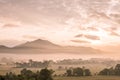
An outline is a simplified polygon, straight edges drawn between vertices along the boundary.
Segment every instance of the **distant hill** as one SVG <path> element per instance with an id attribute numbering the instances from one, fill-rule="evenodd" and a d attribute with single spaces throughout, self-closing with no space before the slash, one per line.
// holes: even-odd
<path id="1" fill-rule="evenodd" d="M 0 45 L 0 49 L 7 49 L 9 48 L 3 45 Z"/>
<path id="2" fill-rule="evenodd" d="M 46 40 L 39 39 L 31 42 L 27 42 L 23 44 L 19 45 L 13 48 L 19 49 L 19 48 L 23 49 L 24 47 L 24 49 L 28 48 L 35 49 L 45 49 L 58 48 L 61 46 L 54 44 L 53 43 Z"/>
<path id="3" fill-rule="evenodd" d="M 74 53 L 85 54 L 89 54 L 89 53 L 93 54 L 102 53 L 102 51 L 95 49 L 94 49 L 90 47 L 86 47 L 80 46 L 79 47 L 73 46 L 61 46 L 53 43 L 47 40 L 38 39 L 38 40 L 33 41 L 24 43 L 24 44 L 19 45 L 12 48 L 7 47 L 3 46 L 0 46 L 0 53 Z"/>

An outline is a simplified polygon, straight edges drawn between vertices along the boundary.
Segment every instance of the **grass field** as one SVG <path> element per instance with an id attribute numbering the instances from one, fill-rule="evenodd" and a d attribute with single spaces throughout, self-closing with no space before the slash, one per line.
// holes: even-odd
<path id="1" fill-rule="evenodd" d="M 116 76 L 93 76 L 89 77 L 54 77 L 54 80 L 120 80 L 120 77 Z"/>
<path id="2" fill-rule="evenodd" d="M 120 80 L 120 76 L 91 76 L 89 77 L 54 77 L 54 80 Z M 6 74 L 6 73 L 11 71 L 12 72 L 17 73 L 15 74 L 19 74 L 22 69 L 23 68 L 15 68 L 7 67 L 3 66 L 5 67 L 0 67 L 0 75 L 2 75 Z M 63 70 L 57 70 L 56 69 L 55 74 L 59 74 L 57 75 L 62 74 L 66 72 Z M 40 68 L 27 68 L 35 72 L 38 70 L 40 70 Z"/>
<path id="3" fill-rule="evenodd" d="M 95 75 L 93 74 L 97 73 L 103 69 L 107 67 L 104 65 L 99 64 L 95 65 L 97 64 L 91 64 L 93 65 L 89 64 L 87 65 L 53 65 L 50 67 L 49 68 L 49 69 L 53 69 L 55 72 L 55 74 L 60 75 L 64 74 L 66 72 L 65 68 L 67 67 L 67 68 L 71 67 L 75 68 L 73 67 L 81 67 L 85 66 L 85 68 L 87 68 L 91 70 L 92 75 Z M 3 75 L 7 73 L 8 72 L 13 72 L 17 74 L 21 73 L 19 72 L 24 68 L 14 68 L 14 66 L 3 65 L 2 67 L 0 64 L 0 75 Z M 35 71 L 42 69 L 40 68 L 26 68 L 33 71 L 33 72 L 37 72 Z M 62 66 L 63 69 L 59 70 L 58 67 L 61 66 Z"/>
<path id="4" fill-rule="evenodd" d="M 54 77 L 54 80 L 120 80 L 120 76 L 91 76 L 89 77 Z M 13 68 L 9 66 L 0 66 L 0 75 L 4 75 L 8 72 L 13 72 L 17 74 L 21 73 L 19 72 L 24 68 Z M 57 70 L 56 68 L 55 73 L 55 74 L 60 75 L 60 74 L 64 74 L 65 72 L 65 70 Z M 37 72 L 35 71 L 40 70 L 40 68 L 29 68 L 27 69 L 34 71 L 32 72 Z"/>
<path id="5" fill-rule="evenodd" d="M 4 75 L 9 72 L 12 72 L 16 74 L 20 74 L 20 73 L 23 68 L 15 68 L 4 66 L 5 67 L 0 67 L 0 75 Z M 53 74 L 61 75 L 65 73 L 67 71 L 63 70 L 55 70 L 55 73 Z M 27 69 L 32 71 L 35 72 L 41 70 L 41 68 L 27 68 Z"/>

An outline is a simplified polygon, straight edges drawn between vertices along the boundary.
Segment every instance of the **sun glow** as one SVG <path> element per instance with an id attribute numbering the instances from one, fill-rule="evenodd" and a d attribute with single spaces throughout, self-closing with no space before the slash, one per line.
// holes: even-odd
<path id="1" fill-rule="evenodd" d="M 34 4 L 37 2 L 35 1 L 29 5 L 28 6 L 29 0 L 24 3 L 26 5 L 21 5 L 20 3 L 16 2 L 18 6 L 14 6 L 4 5 L 0 7 L 1 11 L 0 14 L 1 14 L 0 19 L 0 39 L 1 43 L 6 45 L 6 40 L 9 42 L 8 40 L 13 41 L 11 40 L 16 40 L 16 41 L 20 40 L 21 42 L 25 41 L 29 41 L 37 39 L 45 39 L 54 43 L 56 43 L 62 45 L 73 45 L 75 44 L 85 46 L 103 45 L 115 44 L 119 43 L 120 37 L 120 24 L 116 21 L 119 20 L 119 8 L 115 8 L 117 6 L 119 7 L 119 0 L 101 1 L 93 0 L 93 2 L 92 2 L 88 0 L 84 1 L 85 0 L 63 0 L 61 3 L 61 0 L 60 0 L 59 4 L 57 4 L 57 0 L 53 0 L 51 6 L 51 1 L 46 3 L 45 0 L 41 1 L 38 0 L 38 4 Z M 6 4 L 16 4 L 12 3 L 8 1 L 10 0 L 6 0 Z M 77 35 L 81 35 L 83 36 L 75 37 L 75 36 Z M 105 5 L 101 5 L 101 3 L 105 3 Z M 29 11 L 25 11 L 25 9 L 27 10 Z M 5 14 L 6 16 L 2 15 Z M 30 5 L 33 4 L 33 6 Z M 10 44 L 13 45 L 15 44 Z"/>

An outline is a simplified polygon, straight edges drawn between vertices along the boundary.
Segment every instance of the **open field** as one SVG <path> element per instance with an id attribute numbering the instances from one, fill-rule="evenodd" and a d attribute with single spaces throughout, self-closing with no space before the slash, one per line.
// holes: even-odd
<path id="1" fill-rule="evenodd" d="M 0 66 L 0 75 L 5 75 L 7 73 L 12 72 L 16 74 L 20 74 L 20 73 L 23 68 L 14 68 L 6 66 L 2 66 L 1 68 Z M 54 74 L 61 75 L 65 73 L 67 71 L 63 70 L 59 70 L 53 69 L 55 71 Z M 42 69 L 40 68 L 28 68 L 26 69 L 30 70 L 34 72 L 36 72 Z"/>
<path id="2" fill-rule="evenodd" d="M 97 73 L 103 69 L 107 67 L 106 66 L 97 64 L 98 65 L 92 64 L 94 65 L 53 65 L 50 67 L 49 68 L 49 69 L 53 69 L 55 71 L 54 74 L 61 75 L 63 75 L 66 71 L 65 67 L 69 68 L 70 67 L 74 67 L 72 68 L 77 67 L 81 67 L 85 66 L 85 68 L 87 68 L 91 70 L 92 75 L 95 75 L 93 74 Z M 10 66 L 6 65 L 7 66 L 0 66 L 0 75 L 4 75 L 9 72 L 12 72 L 16 74 L 20 74 L 20 71 L 24 68 L 15 68 L 14 66 Z M 39 71 L 37 70 L 41 70 L 41 68 L 26 68 L 34 72 Z M 62 69 L 58 69 L 59 66 L 62 66 Z"/>
<path id="3" fill-rule="evenodd" d="M 50 67 L 49 68 L 49 69 L 53 69 L 55 72 L 55 74 L 60 75 L 64 74 L 66 72 L 65 67 L 69 68 L 70 67 L 80 67 L 85 66 L 85 68 L 87 68 L 91 70 L 92 75 L 95 75 L 93 74 L 97 73 L 103 69 L 107 67 L 103 65 L 54 65 Z M 3 75 L 7 73 L 8 72 L 13 72 L 17 74 L 21 73 L 19 72 L 24 68 L 14 68 L 14 66 L 0 66 L 0 75 Z M 35 71 L 42 69 L 40 68 L 26 68 L 33 71 L 33 72 L 37 72 Z M 61 66 L 62 66 L 62 69 L 59 70 L 58 67 Z M 93 66 L 94 66 L 94 67 L 93 68 Z"/>
<path id="4" fill-rule="evenodd" d="M 0 68 L 0 75 L 4 75 L 9 72 L 12 72 L 16 74 L 20 74 L 20 73 L 23 68 L 16 68 L 4 67 L 5 68 L 1 67 Z M 41 69 L 39 68 L 27 68 L 27 69 L 32 71 L 35 72 Z"/>
<path id="5" fill-rule="evenodd" d="M 120 80 L 120 76 L 97 76 L 83 77 L 65 77 L 59 76 L 61 77 L 54 77 L 54 80 Z M 17 74 L 21 73 L 19 72 L 24 68 L 12 68 L 9 66 L 10 67 L 6 66 L 7 67 L 3 66 L 5 67 L 0 67 L 0 75 L 5 75 L 5 73 L 10 72 L 10 71 L 15 73 Z M 55 74 L 57 74 L 57 75 L 65 73 L 65 70 L 55 70 Z M 29 68 L 27 69 L 34 71 L 32 72 L 37 72 L 35 71 L 40 70 L 40 68 Z"/>
<path id="6" fill-rule="evenodd" d="M 120 77 L 116 76 L 93 76 L 89 77 L 55 77 L 54 80 L 120 80 Z"/>

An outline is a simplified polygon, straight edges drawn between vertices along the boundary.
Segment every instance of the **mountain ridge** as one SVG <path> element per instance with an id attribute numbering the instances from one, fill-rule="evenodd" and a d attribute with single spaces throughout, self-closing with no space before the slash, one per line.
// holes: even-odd
<path id="1" fill-rule="evenodd" d="M 2 52 L 7 53 L 5 52 L 10 53 L 74 53 L 87 54 L 91 53 L 92 54 L 102 53 L 102 51 L 89 47 L 77 46 L 61 46 L 53 43 L 47 40 L 38 39 L 30 42 L 27 42 L 23 44 L 10 48 L 9 47 L 5 47 L 5 46 L 1 48 L 0 46 L 0 54 Z"/>

